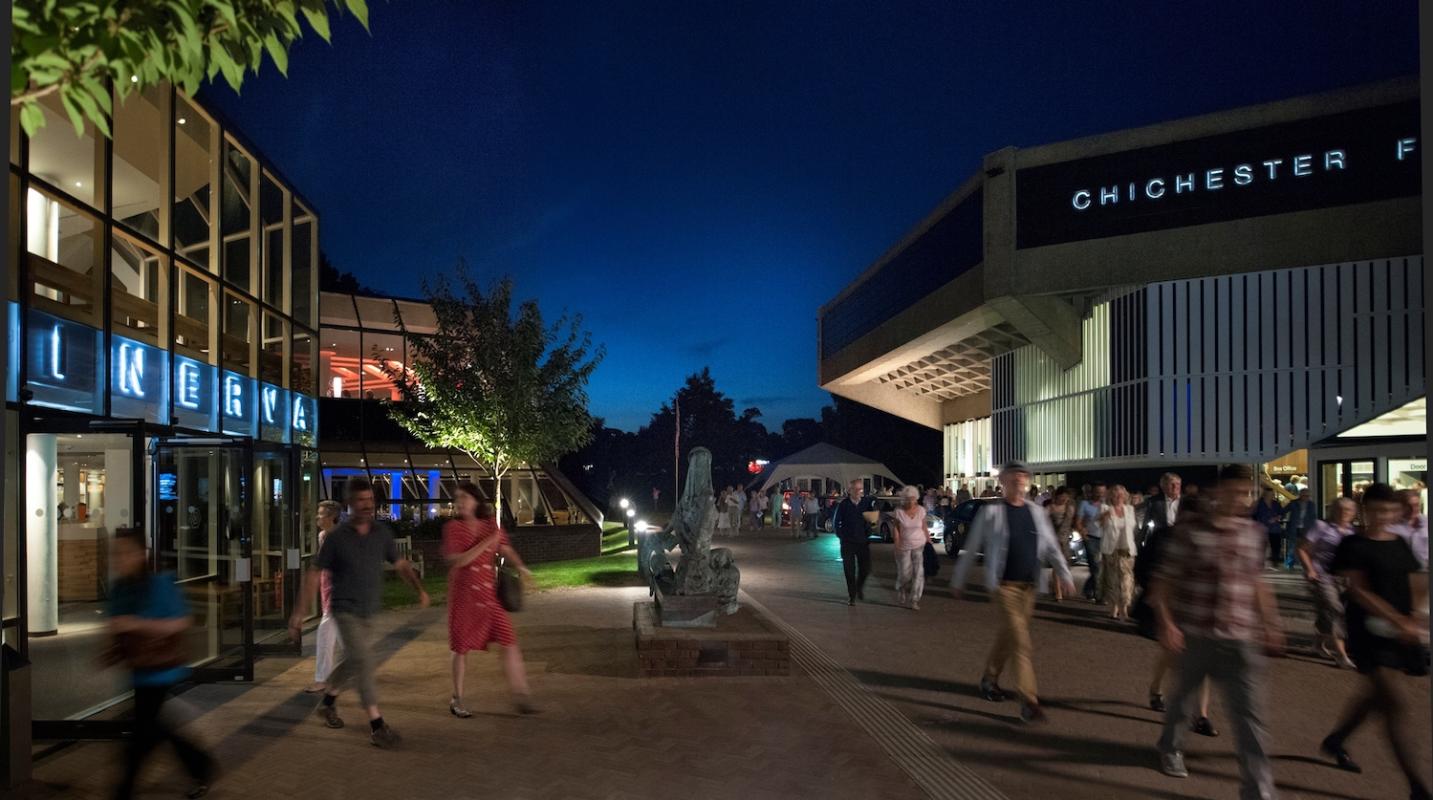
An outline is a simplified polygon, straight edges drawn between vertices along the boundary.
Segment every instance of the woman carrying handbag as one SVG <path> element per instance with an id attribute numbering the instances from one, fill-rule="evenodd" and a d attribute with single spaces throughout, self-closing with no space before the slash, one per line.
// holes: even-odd
<path id="1" fill-rule="evenodd" d="M 205 796 L 216 773 L 216 763 L 209 753 L 177 730 L 160 712 L 175 685 L 189 677 L 184 636 L 192 623 L 187 603 L 172 574 L 156 574 L 150 571 L 145 535 L 139 528 L 119 528 L 114 536 L 112 561 L 118 577 L 108 596 L 108 630 L 113 640 L 101 659 L 107 665 L 123 665 L 130 670 L 134 694 L 135 728 L 127 749 L 125 768 L 115 796 L 121 800 L 131 797 L 140 770 L 154 748 L 166 740 L 172 743 L 193 783 L 185 795 L 191 799 Z"/>
<path id="2" fill-rule="evenodd" d="M 499 556 L 516 567 L 525 579 L 531 574 L 496 521 L 492 507 L 482 499 L 477 487 L 468 481 L 458 484 L 454 497 L 457 516 L 443 526 L 443 553 L 449 565 L 448 593 L 449 638 L 452 661 L 453 693 L 449 709 L 455 717 L 466 718 L 473 716 L 462 704 L 467 652 L 474 650 L 487 650 L 489 644 L 499 645 L 503 668 L 517 712 L 524 714 L 537 713 L 531 699 L 522 656 L 510 618 L 499 597 L 497 560 Z"/>

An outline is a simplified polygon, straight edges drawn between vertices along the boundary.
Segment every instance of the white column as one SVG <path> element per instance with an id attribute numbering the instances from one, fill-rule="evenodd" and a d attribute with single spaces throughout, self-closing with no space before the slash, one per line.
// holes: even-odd
<path id="1" fill-rule="evenodd" d="M 118 528 L 133 525 L 131 509 L 133 499 L 132 450 L 127 449 L 106 449 L 104 454 L 105 460 L 104 513 L 103 523 L 111 537 Z"/>
<path id="2" fill-rule="evenodd" d="M 30 634 L 55 633 L 58 629 L 58 538 L 56 480 L 56 436 L 51 434 L 30 434 L 27 441 L 25 470 L 26 490 L 25 505 L 28 626 Z"/>

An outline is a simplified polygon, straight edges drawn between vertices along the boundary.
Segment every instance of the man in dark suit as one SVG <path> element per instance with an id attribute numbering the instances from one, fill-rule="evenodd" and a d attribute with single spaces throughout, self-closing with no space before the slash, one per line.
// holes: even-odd
<path id="1" fill-rule="evenodd" d="M 1169 471 L 1160 478 L 1161 495 L 1146 502 L 1146 520 L 1143 535 L 1142 544 L 1161 535 L 1173 526 L 1183 508 L 1184 502 L 1182 496 L 1182 478 L 1178 475 Z"/>
<path id="2" fill-rule="evenodd" d="M 847 496 L 840 502 L 835 511 L 834 530 L 839 540 L 844 573 L 848 592 L 848 605 L 854 605 L 857 599 L 864 599 L 863 586 L 870 573 L 869 527 L 863 514 L 875 510 L 873 498 L 864 497 L 864 480 L 856 479 L 849 483 Z"/>

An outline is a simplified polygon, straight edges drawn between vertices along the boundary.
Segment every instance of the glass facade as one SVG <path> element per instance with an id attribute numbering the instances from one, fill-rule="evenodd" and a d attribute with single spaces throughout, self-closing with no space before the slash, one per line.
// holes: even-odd
<path id="1" fill-rule="evenodd" d="M 452 491 L 458 482 L 472 481 L 490 498 L 497 489 L 490 473 L 463 453 L 425 448 L 390 420 L 380 401 L 401 399 L 383 367 L 403 369 L 412 337 L 435 335 L 438 323 L 430 305 L 417 301 L 323 292 L 319 295 L 320 323 L 318 355 L 320 394 L 324 402 L 321 496 L 342 501 L 344 484 L 351 476 L 364 475 L 372 479 L 379 501 L 379 514 L 412 523 L 451 515 Z M 595 525 L 598 512 L 561 477 L 540 466 L 521 465 L 504 476 L 502 486 L 507 523 L 521 527 Z"/>
<path id="2" fill-rule="evenodd" d="M 42 100 L 48 124 L 33 137 L 20 136 L 12 116 L 9 238 L 10 280 L 4 288 L 7 338 L 5 492 L 17 501 L 4 520 L 3 637 L 34 662 L 33 719 L 49 724 L 84 718 L 125 696 L 122 676 L 93 667 L 110 579 L 107 562 L 110 541 L 118 527 L 143 526 L 150 535 L 155 567 L 175 571 L 195 613 L 190 652 L 201 671 L 226 671 L 219 678 L 252 677 L 252 656 L 265 641 L 281 642 L 301 566 L 316 550 L 313 508 L 321 496 L 318 451 L 317 216 L 276 170 L 192 100 L 169 86 L 115 98 L 112 141 L 88 128 L 78 136 L 54 96 Z"/>

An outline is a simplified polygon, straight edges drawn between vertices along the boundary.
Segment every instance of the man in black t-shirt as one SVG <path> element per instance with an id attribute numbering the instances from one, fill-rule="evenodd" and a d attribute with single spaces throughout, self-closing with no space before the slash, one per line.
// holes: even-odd
<path id="1" fill-rule="evenodd" d="M 873 498 L 864 497 L 864 480 L 855 478 L 848 484 L 848 495 L 837 506 L 834 517 L 834 530 L 839 540 L 844 573 L 848 594 L 848 605 L 854 605 L 857 599 L 864 599 L 863 588 L 870 573 L 869 529 L 864 514 L 875 510 Z"/>
<path id="2" fill-rule="evenodd" d="M 1017 691 L 1021 700 L 1021 719 L 1027 722 L 1044 722 L 1045 715 L 1040 705 L 1034 672 L 1029 627 L 1041 581 L 1043 566 L 1052 568 L 1066 595 L 1075 592 L 1070 570 L 1045 508 L 1028 501 L 1029 469 L 1021 462 L 1010 462 L 999 473 L 1005 500 L 985 505 L 975 519 L 968 542 L 956 566 L 951 585 L 958 600 L 979 553 L 984 552 L 985 588 L 992 594 L 1000 612 L 1000 629 L 980 682 L 981 694 L 989 701 L 1007 700 L 1008 695 L 997 682 L 1007 664 L 1013 660 Z"/>
<path id="3" fill-rule="evenodd" d="M 361 702 L 370 717 L 370 742 L 383 749 L 398 745 L 399 735 L 386 724 L 378 707 L 374 674 L 376 665 L 372 652 L 372 618 L 381 608 L 384 561 L 394 564 L 400 576 L 418 591 L 421 607 L 427 607 L 430 601 L 409 561 L 400 558 L 391 526 L 374 518 L 375 500 L 371 484 L 364 478 L 351 478 L 345 483 L 350 515 L 347 521 L 328 533 L 306 576 L 290 626 L 290 637 L 299 642 L 309 599 L 318 592 L 321 573 L 326 569 L 331 577 L 331 611 L 344 652 L 343 660 L 333 669 L 317 712 L 331 729 L 345 726 L 335 707 L 336 698 L 349 681 L 357 680 Z"/>

